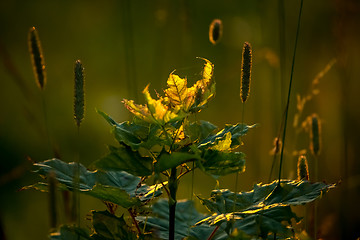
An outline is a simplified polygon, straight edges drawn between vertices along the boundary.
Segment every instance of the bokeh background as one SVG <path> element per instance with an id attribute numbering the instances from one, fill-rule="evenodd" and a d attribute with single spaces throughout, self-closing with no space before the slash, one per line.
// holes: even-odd
<path id="1" fill-rule="evenodd" d="M 247 154 L 247 171 L 239 176 L 239 185 L 242 191 L 249 191 L 256 182 L 268 182 L 273 158 L 269 153 L 273 147 L 273 140 L 277 135 L 285 105 L 300 2 L 296 0 L 229 0 L 221 1 L 189 0 L 117 1 L 113 0 L 95 1 L 55 1 L 35 0 L 31 1 L 9 0 L 0 2 L 0 55 L 1 59 L 0 72 L 0 238 L 13 239 L 44 239 L 48 236 L 49 226 L 47 195 L 32 190 L 17 192 L 21 187 L 39 180 L 31 171 L 29 160 L 40 161 L 54 157 L 54 150 L 65 161 L 74 161 L 79 144 L 81 164 L 87 165 L 106 154 L 108 144 L 116 144 L 105 121 L 95 112 L 96 108 L 106 112 L 120 122 L 132 118 L 120 101 L 124 98 L 135 99 L 142 104 L 141 90 L 150 82 L 150 88 L 160 91 L 165 88 L 168 74 L 175 69 L 183 76 L 193 78 L 200 72 L 202 63 L 195 57 L 206 57 L 215 64 L 215 77 L 217 84 L 217 96 L 197 118 L 212 122 L 221 128 L 227 123 L 241 122 L 241 104 L 239 96 L 242 46 L 246 40 L 253 46 L 253 71 L 250 96 L 245 109 L 245 123 L 258 123 L 258 127 L 249 133 L 241 150 Z M 308 150 L 309 142 L 309 133 L 292 126 L 294 116 L 297 112 L 296 94 L 304 96 L 310 91 L 313 79 L 335 58 L 336 62 L 320 80 L 318 86 L 319 94 L 306 104 L 300 120 L 316 112 L 322 121 L 322 150 L 319 160 L 319 180 L 331 183 L 342 182 L 336 189 L 329 192 L 319 203 L 320 232 L 324 239 L 355 239 L 360 236 L 360 208 L 358 204 L 360 193 L 360 162 L 357 158 L 360 140 L 359 122 L 360 112 L 359 100 L 360 82 L 360 3 L 355 0 L 305 0 L 294 73 L 294 79 L 290 108 L 283 177 L 296 178 L 296 157 L 292 152 L 306 149 L 311 169 L 315 160 Z M 81 59 L 86 70 L 86 116 L 78 139 L 73 118 L 73 67 L 76 59 Z M 31 26 L 37 27 L 45 56 L 48 79 L 45 91 L 41 92 L 36 86 L 28 51 L 27 34 Z M 215 180 L 196 171 L 194 192 L 206 197 L 216 184 Z M 210 43 L 208 36 L 209 25 L 215 17 L 223 21 L 223 35 L 221 41 L 215 46 Z M 82 197 L 81 213 L 84 219 L 91 209 L 105 209 L 104 205 L 95 199 Z M 190 198 L 190 176 L 180 184 L 179 198 Z M 234 189 L 234 174 L 219 179 L 220 187 Z M 280 2 L 284 2 L 284 16 L 279 9 Z M 51 147 L 46 137 L 46 127 L 49 132 Z M 44 120 L 44 108 L 46 113 L 47 125 Z M 279 167 L 275 164 L 276 176 Z"/>

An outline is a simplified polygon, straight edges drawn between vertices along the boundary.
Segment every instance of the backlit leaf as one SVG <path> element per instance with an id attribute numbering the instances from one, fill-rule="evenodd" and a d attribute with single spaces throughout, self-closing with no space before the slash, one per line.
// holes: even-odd
<path id="1" fill-rule="evenodd" d="M 204 150 L 204 155 L 201 161 L 197 161 L 197 164 L 201 170 L 210 175 L 216 178 L 225 175 L 236 172 L 241 172 L 245 171 L 245 154 L 238 152 L 226 152 L 214 150 Z"/>
<path id="2" fill-rule="evenodd" d="M 264 238 L 271 232 L 281 234 L 286 237 L 291 233 L 289 230 L 291 219 L 300 220 L 291 210 L 290 206 L 304 204 L 308 203 L 315 200 L 336 185 L 331 184 L 320 183 L 311 183 L 307 181 L 301 181 L 281 180 L 280 186 L 277 180 L 269 184 L 256 184 L 253 190 L 248 192 L 241 192 L 236 194 L 226 189 L 213 190 L 209 199 L 205 199 L 199 198 L 203 205 L 207 207 L 209 211 L 215 213 L 211 216 L 197 223 L 218 224 L 236 219 L 235 227 L 242 230 L 247 234 L 259 236 Z"/>
<path id="3" fill-rule="evenodd" d="M 123 171 L 89 171 L 81 164 L 79 165 L 80 173 L 80 178 L 79 182 L 80 192 L 102 200 L 112 202 L 126 208 L 137 205 L 140 205 L 142 201 L 147 201 L 155 197 L 158 197 L 161 193 L 162 184 L 158 184 L 151 186 L 142 183 L 140 178 Z M 59 182 L 59 190 L 73 190 L 74 185 L 75 167 L 75 163 L 66 163 L 57 159 L 54 159 L 39 163 L 34 164 L 38 169 L 37 171 L 41 176 L 46 177 L 52 170 L 55 174 L 56 178 Z M 39 183 L 23 188 L 26 189 L 31 188 L 45 192 L 47 189 L 47 183 Z M 168 183 L 164 182 L 165 186 Z"/>
<path id="4" fill-rule="evenodd" d="M 108 171 L 125 171 L 134 175 L 139 176 L 147 176 L 152 175 L 153 170 L 151 169 L 153 168 L 152 164 L 153 160 L 148 157 L 143 157 L 137 152 L 132 151 L 130 147 L 125 146 L 121 146 L 117 148 L 112 146 L 109 146 L 110 153 L 104 157 L 100 159 L 95 161 L 91 166 L 91 167 Z"/>
<path id="5" fill-rule="evenodd" d="M 198 159 L 201 157 L 195 154 L 183 152 L 174 152 L 170 154 L 165 152 L 161 154 L 159 159 L 155 166 L 155 171 L 157 172 L 161 172 L 171 168 L 173 168 L 184 163 Z"/>
<path id="6" fill-rule="evenodd" d="M 231 133 L 231 148 L 234 148 L 240 145 L 241 145 L 241 137 L 245 135 L 248 131 L 250 129 L 256 126 L 257 125 L 251 125 L 251 126 L 243 124 L 239 124 L 233 125 L 227 124 L 224 129 L 223 129 L 214 135 L 209 136 L 198 144 L 198 148 L 207 148 L 211 147 L 215 145 L 220 141 L 222 141 L 228 136 L 225 134 Z"/>

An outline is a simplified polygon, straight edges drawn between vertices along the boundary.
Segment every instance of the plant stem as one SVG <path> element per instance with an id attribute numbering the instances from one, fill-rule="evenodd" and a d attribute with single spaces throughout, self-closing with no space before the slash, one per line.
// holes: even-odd
<path id="1" fill-rule="evenodd" d="M 301 17 L 302 14 L 303 0 L 301 0 L 299 12 L 297 29 L 296 34 L 294 50 L 292 62 L 291 72 L 289 86 L 287 101 L 285 110 L 284 127 L 282 139 L 282 145 L 280 159 L 279 175 L 278 179 L 279 179 L 278 185 L 280 185 L 281 175 L 283 159 L 283 155 L 285 143 L 286 134 L 287 124 L 288 113 L 292 86 L 293 76 L 295 61 L 297 45 L 300 27 Z"/>
<path id="2" fill-rule="evenodd" d="M 178 186 L 177 179 L 177 168 L 175 167 L 171 169 L 171 173 L 169 181 L 169 188 L 170 192 L 169 201 L 169 240 L 174 240 L 175 238 L 175 221 L 176 201 L 176 195 Z"/>
<path id="3" fill-rule="evenodd" d="M 214 236 L 217 230 L 219 229 L 220 225 L 217 225 L 216 227 L 208 238 L 207 240 L 211 240 Z"/>
<path id="4" fill-rule="evenodd" d="M 142 234 L 138 224 L 136 220 L 133 212 L 131 208 L 129 209 L 128 210 L 128 211 L 133 221 L 140 237 Z"/>

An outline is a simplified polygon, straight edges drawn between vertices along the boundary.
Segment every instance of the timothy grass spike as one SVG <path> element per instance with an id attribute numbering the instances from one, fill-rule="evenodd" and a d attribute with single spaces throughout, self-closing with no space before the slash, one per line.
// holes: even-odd
<path id="1" fill-rule="evenodd" d="M 311 126 L 310 137 L 311 139 L 310 144 L 310 148 L 313 155 L 317 156 L 320 154 L 321 146 L 320 136 L 321 134 L 321 123 L 318 116 L 315 114 L 313 114 L 311 118 Z"/>
<path id="2" fill-rule="evenodd" d="M 77 60 L 75 63 L 74 74 L 75 72 L 74 92 L 74 118 L 78 127 L 80 127 L 80 125 L 84 117 L 84 108 L 85 104 L 84 91 L 84 69 L 80 60 Z"/>
<path id="3" fill-rule="evenodd" d="M 220 19 L 214 19 L 211 23 L 209 29 L 209 41 L 214 45 L 216 45 L 220 40 L 222 36 L 223 27 L 222 22 Z"/>
<path id="4" fill-rule="evenodd" d="M 36 81 L 37 84 L 40 89 L 43 90 L 46 84 L 47 80 L 45 68 L 45 63 L 39 37 L 37 31 L 35 27 L 31 27 L 28 36 L 28 41 L 30 54 L 34 73 Z"/>
<path id="5" fill-rule="evenodd" d="M 240 96 L 243 103 L 245 103 L 249 95 L 250 89 L 251 74 L 252 62 L 252 52 L 250 43 L 246 42 L 245 42 L 243 47 L 242 58 L 241 80 Z"/>
<path id="6" fill-rule="evenodd" d="M 297 168 L 298 181 L 305 180 L 309 180 L 309 176 L 308 163 L 306 158 L 305 155 L 300 155 L 298 159 Z"/>

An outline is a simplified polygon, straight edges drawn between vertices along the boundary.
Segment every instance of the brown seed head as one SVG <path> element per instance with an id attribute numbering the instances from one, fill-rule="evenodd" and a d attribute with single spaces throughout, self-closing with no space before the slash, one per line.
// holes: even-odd
<path id="1" fill-rule="evenodd" d="M 241 81 L 240 96 L 243 103 L 245 103 L 249 95 L 250 89 L 251 74 L 252 62 L 252 52 L 250 43 L 246 42 L 245 42 L 243 47 L 242 58 L 242 62 Z"/>
<path id="2" fill-rule="evenodd" d="M 305 180 L 309 180 L 309 174 L 308 167 L 308 163 L 306 158 L 305 155 L 300 155 L 298 159 L 297 168 L 298 181 Z"/>
<path id="3" fill-rule="evenodd" d="M 33 26 L 29 31 L 28 38 L 29 50 L 34 73 L 36 82 L 38 86 L 41 90 L 43 90 L 45 86 L 47 81 L 45 68 L 45 64 L 41 46 L 39 37 L 37 31 Z"/>

